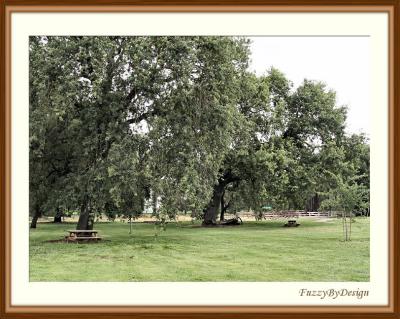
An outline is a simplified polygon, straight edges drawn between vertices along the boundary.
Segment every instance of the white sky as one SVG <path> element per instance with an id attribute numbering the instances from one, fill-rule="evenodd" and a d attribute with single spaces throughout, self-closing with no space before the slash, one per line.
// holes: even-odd
<path id="1" fill-rule="evenodd" d="M 370 80 L 369 37 L 249 37 L 252 41 L 251 48 L 251 59 L 250 70 L 255 71 L 258 75 L 262 75 L 272 66 L 283 72 L 288 79 L 292 81 L 295 87 L 299 86 L 305 79 L 323 81 L 327 87 L 336 91 L 337 104 L 348 106 L 347 123 L 347 133 L 354 133 L 364 132 L 369 136 L 370 126 L 369 82 Z"/>

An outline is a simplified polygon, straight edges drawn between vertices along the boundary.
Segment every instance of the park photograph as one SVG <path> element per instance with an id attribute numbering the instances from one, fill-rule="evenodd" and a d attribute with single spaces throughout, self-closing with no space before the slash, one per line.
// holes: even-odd
<path id="1" fill-rule="evenodd" d="M 29 230 L 29 282 L 370 282 L 370 216 L 376 212 L 370 212 L 370 102 L 367 94 L 370 83 L 369 37 L 247 36 L 29 36 L 29 216 L 23 217 Z"/>

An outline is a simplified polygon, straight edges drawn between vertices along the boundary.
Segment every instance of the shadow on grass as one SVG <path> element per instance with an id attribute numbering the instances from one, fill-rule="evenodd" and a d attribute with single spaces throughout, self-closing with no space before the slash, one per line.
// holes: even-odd
<path id="1" fill-rule="evenodd" d="M 98 240 L 90 240 L 74 241 L 70 240 L 68 241 L 62 238 L 60 239 L 56 239 L 43 241 L 43 243 L 56 243 L 75 244 L 99 244 L 103 242 L 109 242 L 112 241 L 108 239 Z"/>
<path id="2" fill-rule="evenodd" d="M 287 220 L 280 220 L 278 221 L 260 221 L 262 222 L 254 221 L 244 221 L 242 225 L 218 225 L 214 227 L 204 227 L 200 224 L 184 224 L 179 225 L 176 223 L 168 223 L 167 230 L 169 226 L 186 229 L 208 229 L 213 230 L 213 229 L 217 230 L 234 229 L 253 229 L 257 228 L 262 229 L 272 229 L 283 228 L 288 230 L 292 229 L 301 228 L 315 228 L 328 226 L 329 227 L 335 224 L 327 222 L 325 223 L 319 222 L 315 220 L 309 221 L 300 220 L 298 221 L 300 225 L 297 227 L 287 227 L 283 226 L 287 223 Z"/>
<path id="3" fill-rule="evenodd" d="M 103 240 L 93 243 L 103 246 L 116 246 L 123 244 L 130 246 L 153 244 L 157 246 L 164 245 L 179 245 L 183 241 L 189 241 L 191 246 L 195 245 L 195 241 L 201 236 L 202 239 L 209 238 L 213 236 L 231 236 L 233 233 L 252 236 L 252 233 L 275 231 L 279 230 L 280 236 L 285 233 L 290 234 L 297 234 L 303 230 L 309 230 L 312 234 L 314 229 L 332 227 L 337 226 L 337 223 L 321 222 L 314 220 L 299 220 L 300 227 L 283 227 L 287 220 L 282 218 L 282 220 L 264 221 L 245 221 L 242 225 L 234 226 L 206 227 L 202 227 L 199 222 L 194 223 L 190 222 L 169 222 L 165 231 L 157 231 L 154 225 L 147 223 L 141 223 L 139 228 L 133 227 L 133 234 L 127 234 L 127 224 L 116 222 L 109 222 L 99 223 L 95 225 L 95 229 L 99 230 L 104 237 Z M 45 241 L 43 237 L 38 240 L 45 244 L 57 243 L 61 244 L 66 243 L 64 239 L 57 236 L 60 232 L 64 232 L 76 223 L 47 223 L 46 228 L 52 230 L 54 239 Z M 82 242 L 82 244 L 90 244 L 93 242 Z M 140 247 L 146 249 L 150 249 L 153 247 Z M 81 242 L 75 243 L 72 244 L 81 244 Z M 136 227 L 140 225 L 136 224 Z"/>

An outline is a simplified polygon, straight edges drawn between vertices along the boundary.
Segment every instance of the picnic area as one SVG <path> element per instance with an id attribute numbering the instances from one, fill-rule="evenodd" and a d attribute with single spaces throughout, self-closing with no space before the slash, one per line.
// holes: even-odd
<path id="1" fill-rule="evenodd" d="M 30 281 L 225 281 L 369 281 L 369 218 L 359 217 L 353 224 L 353 239 L 345 243 L 337 239 L 343 225 L 340 219 L 324 219 L 300 218 L 301 227 L 283 227 L 285 220 L 246 221 L 240 226 L 211 228 L 201 227 L 200 223 L 192 223 L 188 221 L 176 223 L 168 223 L 166 231 L 160 231 L 156 237 L 154 223 L 135 222 L 132 227 L 133 231 L 129 235 L 129 226 L 121 221 L 96 223 L 96 228 L 103 239 L 96 244 L 55 242 L 53 240 L 61 237 L 72 225 L 67 223 L 60 224 L 48 223 L 41 223 L 37 230 L 30 230 Z"/>

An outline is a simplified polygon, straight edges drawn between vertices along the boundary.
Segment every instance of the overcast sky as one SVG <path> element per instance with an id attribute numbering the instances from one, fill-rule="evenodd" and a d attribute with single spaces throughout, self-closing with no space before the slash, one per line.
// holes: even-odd
<path id="1" fill-rule="evenodd" d="M 272 66 L 283 72 L 296 88 L 302 83 L 304 78 L 311 80 L 316 80 L 324 82 L 330 88 L 337 92 L 337 105 L 346 105 L 348 108 L 347 133 L 358 133 L 363 132 L 370 136 L 370 119 L 369 88 L 370 75 L 369 62 L 369 37 L 251 37 L 251 60 L 250 69 L 262 76 Z"/>

